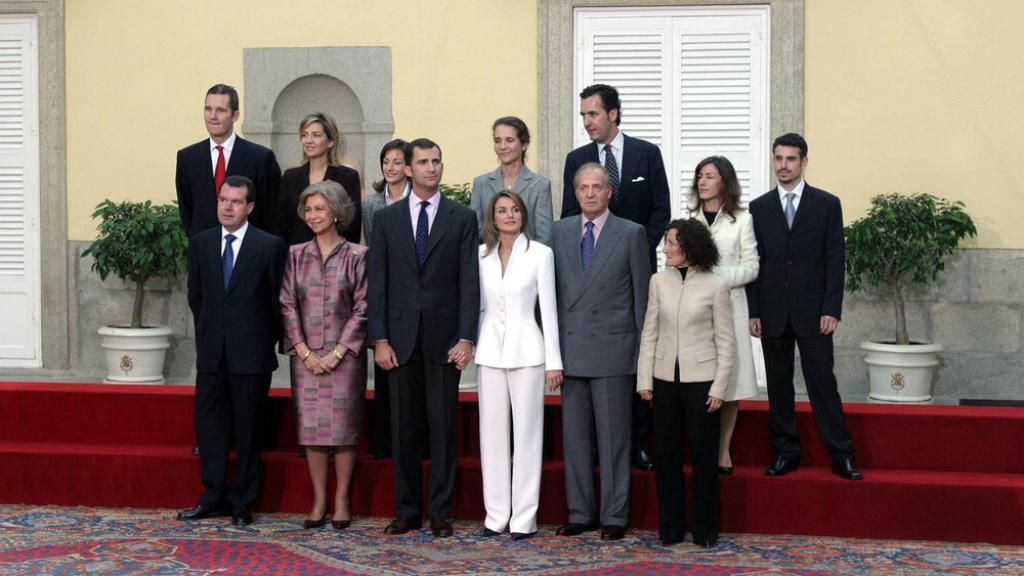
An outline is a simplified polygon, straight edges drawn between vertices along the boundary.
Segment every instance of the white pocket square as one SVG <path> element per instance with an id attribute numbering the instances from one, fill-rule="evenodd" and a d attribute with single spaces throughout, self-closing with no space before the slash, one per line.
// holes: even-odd
<path id="1" fill-rule="evenodd" d="M 639 176 L 630 181 L 633 183 L 643 182 L 644 180 L 645 179 L 641 176 Z"/>

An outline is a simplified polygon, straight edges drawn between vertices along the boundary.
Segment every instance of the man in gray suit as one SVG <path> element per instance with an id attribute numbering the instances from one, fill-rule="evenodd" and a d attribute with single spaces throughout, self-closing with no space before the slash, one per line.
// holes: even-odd
<path id="1" fill-rule="evenodd" d="M 593 162 L 580 166 L 573 179 L 575 195 L 582 212 L 554 223 L 552 246 L 555 257 L 560 338 L 565 377 L 562 389 L 562 413 L 568 522 L 557 529 L 558 535 L 573 536 L 597 529 L 600 521 L 602 540 L 618 540 L 624 536 L 629 507 L 631 413 L 640 336 L 645 315 L 651 266 L 644 227 L 610 213 L 608 208 L 612 193 L 608 172 L 600 164 Z M 593 478 L 593 441 L 595 427 L 600 465 L 601 503 L 599 519 Z"/>

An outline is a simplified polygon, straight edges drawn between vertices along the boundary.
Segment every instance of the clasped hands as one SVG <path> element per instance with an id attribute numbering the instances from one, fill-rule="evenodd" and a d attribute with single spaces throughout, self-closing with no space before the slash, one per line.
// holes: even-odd
<path id="1" fill-rule="evenodd" d="M 302 360 L 305 368 L 315 375 L 322 375 L 330 373 L 340 365 L 348 350 L 342 347 L 337 347 L 327 351 L 322 357 L 315 354 L 303 343 L 300 347 L 296 345 L 296 352 Z M 342 358 L 339 358 L 335 353 L 337 349 Z"/>

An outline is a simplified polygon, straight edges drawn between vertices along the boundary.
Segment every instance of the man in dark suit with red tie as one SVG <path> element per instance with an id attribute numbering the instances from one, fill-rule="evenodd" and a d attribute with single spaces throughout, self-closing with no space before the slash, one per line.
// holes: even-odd
<path id="1" fill-rule="evenodd" d="M 777 460 L 764 472 L 768 476 L 782 476 L 797 469 L 801 460 L 794 408 L 794 349 L 799 346 L 801 365 L 813 413 L 822 439 L 829 451 L 833 472 L 847 480 L 861 480 L 863 476 L 854 465 L 852 440 L 845 424 L 842 404 L 833 370 L 834 362 L 833 337 L 841 316 L 845 274 L 845 249 L 841 203 L 838 197 L 807 184 L 802 176 L 807 164 L 807 143 L 800 134 L 790 133 L 777 137 L 773 144 L 773 165 L 779 186 L 749 203 L 760 260 L 760 271 L 757 279 L 746 286 L 751 334 L 762 340 L 765 359 L 769 404 L 770 433 Z"/>
<path id="2" fill-rule="evenodd" d="M 271 382 L 271 375 L 278 365 L 275 345 L 282 331 L 279 292 L 285 263 L 286 247 L 280 238 L 250 225 L 247 218 L 254 211 L 255 185 L 246 176 L 226 176 L 218 198 L 217 212 L 220 225 L 192 236 L 189 248 L 188 302 L 195 319 L 196 357 L 197 368 L 194 421 L 200 452 L 201 479 L 205 489 L 196 506 L 177 515 L 178 519 L 187 521 L 230 514 L 234 525 L 247 525 L 253 521 L 250 509 L 259 492 L 260 434 L 265 426 L 261 415 Z M 236 480 L 230 490 L 225 479 L 232 436 L 237 442 Z"/>
<path id="3" fill-rule="evenodd" d="M 580 93 L 580 113 L 585 128 L 592 142 L 570 152 L 566 158 L 563 176 L 563 198 L 561 219 L 581 213 L 573 185 L 573 180 L 579 168 L 585 164 L 595 162 L 604 166 L 609 175 L 613 190 L 609 208 L 612 214 L 639 224 L 645 228 L 652 271 L 657 271 L 656 250 L 666 230 L 671 214 L 671 205 L 668 182 L 662 156 L 658 147 L 652 143 L 626 135 L 619 128 L 622 111 L 618 92 L 614 87 L 603 84 L 593 84 Z M 650 406 L 634 394 L 632 452 L 634 465 L 645 470 L 653 470 L 654 465 L 647 445 L 651 427 Z"/>
<path id="4" fill-rule="evenodd" d="M 264 230 L 269 230 L 273 220 L 272 212 L 282 174 L 273 152 L 267 148 L 243 139 L 234 133 L 234 124 L 240 119 L 238 92 L 233 87 L 223 84 L 216 84 L 207 91 L 204 109 L 204 119 L 210 137 L 178 151 L 175 182 L 182 226 L 190 238 L 199 232 L 218 225 L 217 214 L 217 194 L 225 178 L 232 175 L 243 175 L 255 184 L 255 209 L 248 221 Z"/>
<path id="5" fill-rule="evenodd" d="M 405 149 L 406 173 L 412 183 L 412 194 L 374 213 L 368 258 L 368 327 L 376 364 L 387 371 L 390 394 L 395 503 L 396 518 L 384 529 L 387 534 L 398 535 L 421 527 L 423 500 L 422 465 L 422 439 L 424 427 L 429 430 L 430 472 L 427 512 L 434 537 L 450 537 L 453 531 L 450 521 L 456 470 L 456 412 L 460 373 L 472 358 L 480 314 L 479 264 L 477 227 L 475 213 L 440 194 L 439 185 L 443 172 L 440 147 L 432 141 L 424 138 L 410 142 Z"/>

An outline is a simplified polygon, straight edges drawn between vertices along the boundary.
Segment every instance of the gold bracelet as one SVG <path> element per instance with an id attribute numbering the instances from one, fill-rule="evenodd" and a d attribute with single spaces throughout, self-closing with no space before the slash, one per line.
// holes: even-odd
<path id="1" fill-rule="evenodd" d="M 311 350 L 307 348 L 307 352 L 302 356 L 302 359 L 303 361 L 307 359 L 311 354 Z"/>
<path id="2" fill-rule="evenodd" d="M 337 359 L 342 360 L 344 359 L 344 354 L 338 352 L 337 348 L 332 349 L 332 353 Z"/>

